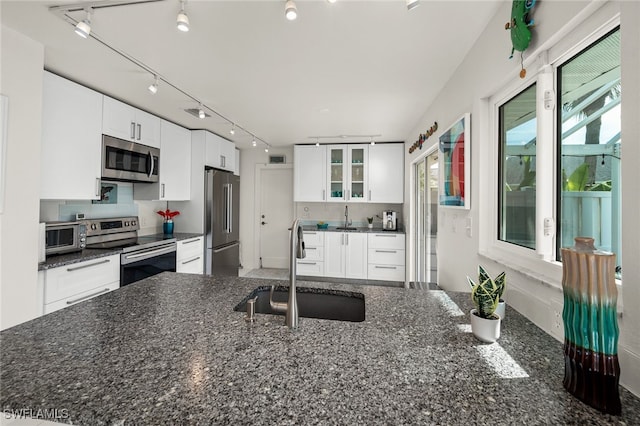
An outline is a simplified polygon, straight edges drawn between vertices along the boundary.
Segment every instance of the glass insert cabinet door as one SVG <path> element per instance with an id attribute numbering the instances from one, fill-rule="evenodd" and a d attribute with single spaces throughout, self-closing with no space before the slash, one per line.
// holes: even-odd
<path id="1" fill-rule="evenodd" d="M 328 157 L 328 201 L 334 201 L 365 202 L 367 199 L 368 145 L 330 145 L 327 153 Z"/>

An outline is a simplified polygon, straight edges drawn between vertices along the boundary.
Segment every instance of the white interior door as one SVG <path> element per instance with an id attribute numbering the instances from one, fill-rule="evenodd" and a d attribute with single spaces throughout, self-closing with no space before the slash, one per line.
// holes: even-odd
<path id="1" fill-rule="evenodd" d="M 260 264 L 262 268 L 288 268 L 289 228 L 293 221 L 293 173 L 292 168 L 262 168 L 260 182 L 261 206 L 259 218 L 260 226 Z"/>

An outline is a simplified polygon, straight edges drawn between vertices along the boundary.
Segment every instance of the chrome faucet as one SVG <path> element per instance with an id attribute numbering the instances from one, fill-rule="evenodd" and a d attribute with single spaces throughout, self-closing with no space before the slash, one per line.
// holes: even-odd
<path id="1" fill-rule="evenodd" d="M 288 302 L 273 302 L 274 286 L 271 286 L 269 303 L 272 310 L 286 313 L 285 320 L 285 324 L 291 329 L 295 329 L 298 327 L 299 317 L 296 294 L 296 268 L 297 264 L 296 259 L 302 259 L 306 257 L 302 226 L 297 218 L 293 223 L 291 228 L 290 247 L 290 278 Z"/>
<path id="2" fill-rule="evenodd" d="M 350 220 L 349 222 L 348 206 L 345 205 L 345 228 L 350 226 L 351 224 Z"/>

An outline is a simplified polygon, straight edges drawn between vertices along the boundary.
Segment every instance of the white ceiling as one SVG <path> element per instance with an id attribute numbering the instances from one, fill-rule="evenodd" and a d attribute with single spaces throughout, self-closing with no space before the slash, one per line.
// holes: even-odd
<path id="1" fill-rule="evenodd" d="M 415 136 L 410 134 L 432 101 L 460 63 L 503 0 L 440 1 L 422 0 L 420 7 L 407 12 L 405 0 L 371 1 L 338 0 L 334 5 L 324 0 L 297 0 L 298 20 L 288 22 L 284 16 L 284 0 L 241 1 L 189 0 L 186 8 L 192 30 L 185 34 L 176 30 L 175 23 L 180 4 L 179 0 L 165 0 L 159 2 L 98 9 L 92 17 L 92 31 L 109 44 L 129 54 L 160 74 L 165 79 L 273 146 L 316 142 L 308 136 L 351 135 L 381 135 L 376 141 L 403 141 Z M 229 135 L 230 124 L 217 116 L 200 121 L 182 110 L 197 107 L 197 103 L 162 82 L 157 95 L 151 95 L 147 88 L 153 81 L 152 75 L 127 61 L 93 39 L 84 40 L 74 34 L 72 25 L 50 11 L 48 7 L 70 3 L 57 1 L 1 1 L 1 23 L 45 44 L 45 68 L 191 129 L 204 128 L 232 140 L 241 148 L 250 148 L 252 137 L 238 130 L 234 136 Z M 341 138 L 342 142 L 363 142 L 370 138 Z M 70 14 L 76 20 L 85 19 L 82 11 Z M 508 51 L 510 44 L 506 33 L 503 50 Z"/>

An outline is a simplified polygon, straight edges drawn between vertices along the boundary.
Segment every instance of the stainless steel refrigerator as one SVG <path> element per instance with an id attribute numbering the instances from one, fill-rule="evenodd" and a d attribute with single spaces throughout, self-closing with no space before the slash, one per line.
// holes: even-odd
<path id="1" fill-rule="evenodd" d="M 229 172 L 212 169 L 207 169 L 205 183 L 205 238 L 206 242 L 205 263 L 205 271 L 207 275 L 222 276 L 238 276 L 239 264 L 239 196 L 240 182 L 239 177 Z"/>

